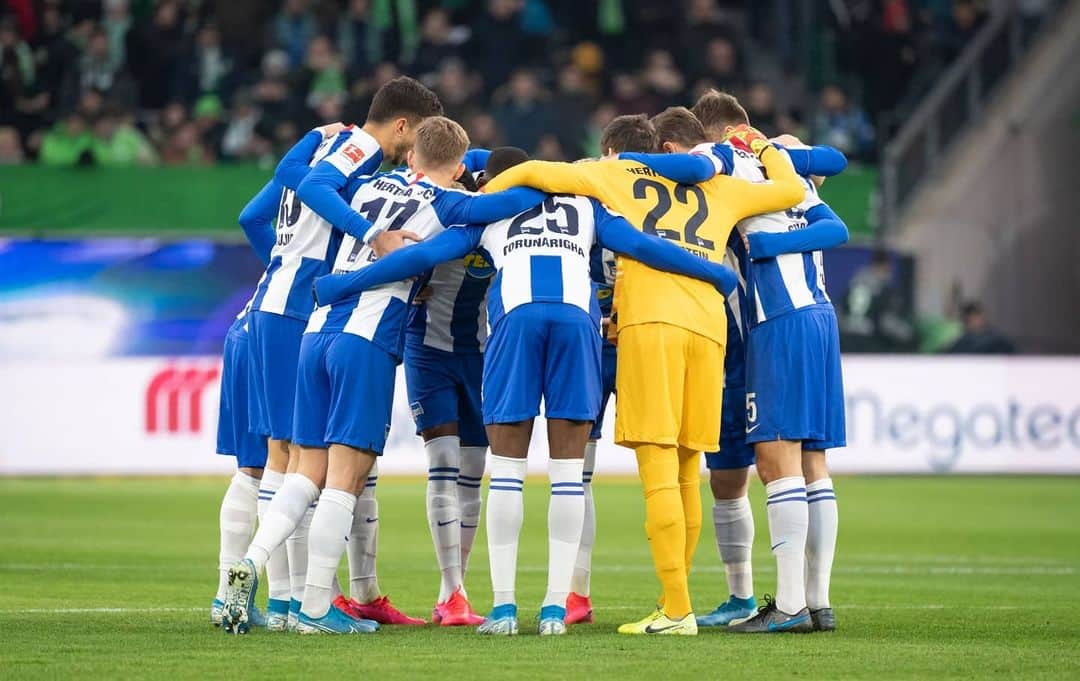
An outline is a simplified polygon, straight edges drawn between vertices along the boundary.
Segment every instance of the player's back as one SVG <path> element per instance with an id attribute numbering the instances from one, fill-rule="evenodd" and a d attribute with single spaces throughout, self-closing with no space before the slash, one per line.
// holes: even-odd
<path id="1" fill-rule="evenodd" d="M 431 296 L 420 305 L 414 305 L 410 312 L 407 333 L 407 341 L 447 352 L 462 353 L 483 353 L 487 337 L 486 297 L 494 274 L 493 266 L 485 253 L 478 249 L 464 258 L 439 264 L 432 271 L 426 283 L 431 289 Z"/>
<path id="2" fill-rule="evenodd" d="M 357 190 L 352 199 L 351 206 L 378 228 L 389 231 L 407 229 L 424 239 L 437 235 L 446 229 L 435 204 L 440 196 L 455 191 L 442 188 L 407 170 L 398 170 L 374 176 Z M 414 284 L 410 279 L 378 286 L 357 296 L 315 309 L 308 326 L 308 332 L 345 332 L 361 336 L 400 357 L 404 338 L 403 334 L 408 315 L 409 302 Z M 353 236 L 346 235 L 338 251 L 333 268 L 334 273 L 345 273 L 362 269 L 378 259 L 372 247 Z"/>
<path id="3" fill-rule="evenodd" d="M 816 305 L 832 305 L 825 289 L 823 255 L 820 250 L 807 253 L 785 253 L 775 257 L 755 260 L 747 259 L 745 271 L 749 309 L 745 312 L 747 321 L 752 326 L 790 311 Z M 784 233 L 805 229 L 808 225 L 806 213 L 815 206 L 823 203 L 817 193 L 816 186 L 807 178 L 800 178 L 805 188 L 804 198 L 799 204 L 785 211 L 777 211 L 747 218 L 739 222 L 738 229 L 745 234 L 759 232 Z M 733 176 L 756 182 L 765 180 L 761 163 L 751 154 L 735 148 Z"/>
<path id="4" fill-rule="evenodd" d="M 313 308 L 310 292 L 314 279 L 329 272 L 331 263 L 341 242 L 341 233 L 333 229 L 332 225 L 300 200 L 294 190 L 286 188 L 282 192 L 276 230 L 276 241 L 270 255 L 270 263 L 257 288 L 254 309 L 307 320 Z M 361 163 L 361 172 L 370 174 L 376 171 L 381 158 L 378 143 L 365 132 L 355 129 L 348 129 L 326 139 L 319 145 L 308 163 L 310 168 L 334 154 L 355 148 L 354 156 L 370 159 L 370 163 Z"/>
<path id="5" fill-rule="evenodd" d="M 724 202 L 738 188 L 733 178 L 719 176 L 697 185 L 678 184 L 662 177 L 643 165 L 630 161 L 602 161 L 597 163 L 596 170 L 602 201 L 613 210 L 624 215 L 631 224 L 645 232 L 677 243 L 686 250 L 718 264 L 723 261 L 726 242 L 738 216 Z M 660 272 L 633 260 L 619 257 L 616 290 L 617 323 L 620 329 L 641 323 L 660 322 L 676 325 L 721 343 L 726 339 L 726 319 L 717 313 L 723 306 L 724 296 L 711 284 L 684 276 Z"/>
<path id="6" fill-rule="evenodd" d="M 503 317 L 517 307 L 530 303 L 552 302 L 572 305 L 586 312 L 599 325 L 599 311 L 590 274 L 590 255 L 596 236 L 595 202 L 584 196 L 549 195 L 542 203 L 514 217 L 493 223 L 486 228 L 481 239 L 481 246 L 491 256 L 496 272 L 489 295 L 489 322 L 493 329 Z"/>

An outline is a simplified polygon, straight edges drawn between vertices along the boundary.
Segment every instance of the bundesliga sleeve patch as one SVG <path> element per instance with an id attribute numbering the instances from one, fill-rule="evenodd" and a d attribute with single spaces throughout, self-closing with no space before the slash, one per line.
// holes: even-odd
<path id="1" fill-rule="evenodd" d="M 351 175 L 359 166 L 363 161 L 366 156 L 365 152 L 357 144 L 351 142 L 347 142 L 325 159 L 347 177 Z"/>

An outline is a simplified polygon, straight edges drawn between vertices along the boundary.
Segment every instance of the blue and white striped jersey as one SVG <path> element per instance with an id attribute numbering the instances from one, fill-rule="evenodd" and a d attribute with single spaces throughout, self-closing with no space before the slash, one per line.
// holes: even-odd
<path id="1" fill-rule="evenodd" d="M 491 255 L 496 274 L 489 296 L 488 310 L 491 327 L 495 327 L 504 315 L 519 306 L 535 302 L 558 302 L 576 306 L 592 316 L 599 330 L 600 310 L 594 283 L 590 275 L 591 251 L 596 240 L 597 222 L 610 215 L 598 201 L 581 196 L 549 195 L 541 204 L 514 217 L 491 224 L 484 231 L 480 244 Z"/>
<path id="2" fill-rule="evenodd" d="M 447 352 L 479 354 L 483 352 L 487 338 L 487 321 L 486 298 L 495 271 L 486 253 L 479 249 L 463 258 L 440 264 L 434 268 L 427 282 L 432 289 L 432 296 L 421 305 L 411 308 L 407 330 L 407 341 Z"/>
<path id="3" fill-rule="evenodd" d="M 308 320 L 314 307 L 311 292 L 314 279 L 329 272 L 342 236 L 330 223 L 297 198 L 294 190 L 286 189 L 282 192 L 275 245 L 271 252 L 270 262 L 257 287 L 253 309 L 303 320 Z M 317 148 L 308 165 L 312 167 L 325 159 L 348 176 L 371 175 L 377 171 L 382 161 L 382 151 L 377 141 L 359 128 L 349 128 L 326 140 Z"/>
<path id="4" fill-rule="evenodd" d="M 376 228 L 388 230 L 407 229 L 426 239 L 438 235 L 450 227 L 468 225 L 470 200 L 478 196 L 464 191 L 436 186 L 421 175 L 403 169 L 376 175 L 358 189 L 352 200 L 352 208 L 366 217 Z M 309 321 L 306 333 L 343 332 L 361 336 L 398 357 L 402 355 L 405 327 L 409 313 L 409 302 L 417 284 L 410 279 L 382 285 L 345 300 L 316 308 Z M 372 248 L 351 235 L 344 238 L 333 268 L 335 273 L 352 272 L 366 267 L 377 259 Z"/>
<path id="5" fill-rule="evenodd" d="M 738 277 L 738 285 L 725 301 L 725 311 L 728 321 L 727 343 L 726 348 L 724 382 L 725 387 L 732 386 L 743 386 L 745 382 L 745 345 L 748 323 L 747 316 L 748 312 L 746 276 L 748 259 L 747 249 L 742 236 L 736 228 L 729 236 L 723 263 L 734 271 Z"/>
<path id="6" fill-rule="evenodd" d="M 823 258 L 821 250 L 808 253 L 792 253 L 756 260 L 747 259 L 744 271 L 747 287 L 746 294 L 751 307 L 746 317 L 751 327 L 788 312 L 815 305 L 832 305 L 825 289 Z M 806 212 L 822 203 L 812 182 L 806 178 L 802 178 L 806 188 L 804 201 L 787 211 L 769 213 L 744 219 L 737 224 L 738 232 L 747 235 L 756 232 L 782 233 L 805 229 L 808 223 L 805 217 Z M 734 161 L 733 176 L 755 182 L 768 181 L 758 160 L 753 154 L 734 147 Z"/>

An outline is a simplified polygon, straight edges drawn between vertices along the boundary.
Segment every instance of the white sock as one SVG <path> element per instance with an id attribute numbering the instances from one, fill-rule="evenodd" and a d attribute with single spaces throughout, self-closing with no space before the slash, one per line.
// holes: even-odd
<path id="1" fill-rule="evenodd" d="M 260 480 L 238 471 L 232 478 L 223 498 L 219 514 L 220 536 L 219 563 L 219 582 L 216 599 L 223 600 L 228 580 L 228 571 L 231 565 L 243 557 L 256 526 L 258 497 Z"/>
<path id="2" fill-rule="evenodd" d="M 322 492 L 309 531 L 308 566 L 305 592 L 302 601 L 302 613 L 315 619 L 325 616 L 331 605 L 333 589 L 332 584 L 345 549 L 346 537 L 352 524 L 356 497 L 352 491 L 328 488 Z"/>
<path id="3" fill-rule="evenodd" d="M 319 488 L 305 476 L 298 474 L 284 475 L 285 481 L 277 492 L 272 494 L 272 502 L 262 497 L 269 497 L 264 490 L 266 486 L 266 477 L 275 472 L 265 470 L 260 496 L 260 519 L 259 526 L 247 550 L 245 558 L 252 560 L 258 570 L 266 566 L 272 551 L 282 546 L 288 537 L 300 522 L 311 503 L 319 497 Z M 288 582 L 288 570 L 286 566 L 284 578 Z"/>
<path id="4" fill-rule="evenodd" d="M 755 531 L 751 507 L 748 497 L 744 496 L 736 499 L 715 500 L 713 508 L 713 517 L 717 547 L 725 569 L 729 594 L 742 600 L 753 596 L 753 587 L 751 554 Z"/>
<path id="5" fill-rule="evenodd" d="M 485 465 L 487 447 L 470 447 L 462 446 L 461 450 L 460 467 L 457 486 L 457 493 L 461 515 L 460 530 L 462 581 L 468 566 L 468 562 L 478 528 L 482 506 L 481 486 Z"/>
<path id="6" fill-rule="evenodd" d="M 381 595 L 377 577 L 376 562 L 379 521 L 378 501 L 375 496 L 377 477 L 377 470 L 373 468 L 362 493 L 356 497 L 354 513 L 349 530 L 347 547 L 350 581 L 350 597 L 361 603 L 369 603 Z"/>
<path id="7" fill-rule="evenodd" d="M 290 573 L 291 598 L 297 601 L 302 601 L 306 583 L 308 560 L 308 552 L 309 530 L 318 501 L 312 503 L 304 514 L 300 522 L 285 543 Z"/>
<path id="8" fill-rule="evenodd" d="M 270 550 L 265 565 L 268 595 L 271 600 L 288 600 L 290 591 L 288 560 L 283 538 L 277 545 Z M 260 486 L 258 503 L 260 526 L 268 513 L 273 500 L 283 485 L 285 474 L 276 471 L 265 470 Z"/>
<path id="9" fill-rule="evenodd" d="M 808 525 L 808 511 L 804 478 L 792 476 L 778 479 L 766 485 L 768 517 L 772 552 L 777 562 L 776 606 L 784 613 L 794 614 L 806 607 L 804 572 L 804 564 Z"/>
<path id="10" fill-rule="evenodd" d="M 829 588 L 838 530 L 838 507 L 831 479 L 825 478 L 807 484 L 809 523 L 806 548 L 806 598 L 808 607 L 813 610 L 830 607 Z"/>
<path id="11" fill-rule="evenodd" d="M 523 496 L 523 487 L 527 466 L 527 460 L 499 456 L 492 453 L 489 465 L 490 475 L 486 516 L 490 569 L 495 606 L 515 603 L 515 580 L 519 537 L 524 515 Z"/>
<path id="12" fill-rule="evenodd" d="M 579 595 L 588 597 L 590 593 L 590 583 L 592 552 L 596 536 L 595 507 L 591 483 L 593 473 L 595 469 L 596 441 L 588 441 L 585 447 L 585 452 L 582 479 L 584 492 L 584 513 L 583 528 L 571 583 L 571 591 Z"/>
<path id="13" fill-rule="evenodd" d="M 585 508 L 583 485 L 583 459 L 550 459 L 549 464 L 549 476 L 551 484 L 551 492 L 548 515 L 549 556 L 548 567 L 548 584 L 543 606 L 554 605 L 565 608 L 575 564 L 582 536 Z"/>
<path id="14" fill-rule="evenodd" d="M 445 436 L 432 439 L 424 444 L 429 463 L 426 493 L 427 518 L 441 574 L 440 590 L 437 602 L 441 603 L 447 600 L 454 591 L 462 586 L 460 510 L 457 491 L 460 456 L 460 442 L 458 436 Z"/>

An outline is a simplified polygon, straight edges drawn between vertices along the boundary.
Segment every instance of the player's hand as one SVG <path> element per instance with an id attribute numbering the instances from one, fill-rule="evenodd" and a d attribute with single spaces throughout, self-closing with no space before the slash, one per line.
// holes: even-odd
<path id="1" fill-rule="evenodd" d="M 799 147 L 807 146 L 795 136 L 790 134 L 782 134 L 772 138 L 771 141 L 782 146 Z"/>
<path id="2" fill-rule="evenodd" d="M 339 133 L 349 126 L 339 121 L 314 128 L 321 133 L 324 139 L 327 139 Z"/>
<path id="3" fill-rule="evenodd" d="M 412 304 L 418 306 L 428 301 L 434 295 L 434 289 L 430 286 L 423 286 L 413 298 Z"/>
<path id="4" fill-rule="evenodd" d="M 404 246 L 406 241 L 420 242 L 423 239 L 415 233 L 407 230 L 388 230 L 379 233 L 371 242 L 370 245 L 377 257 L 381 258 L 390 253 Z"/>
<path id="5" fill-rule="evenodd" d="M 729 126 L 724 130 L 725 141 L 730 142 L 734 146 L 748 151 L 759 157 L 771 144 L 767 138 L 759 131 L 746 124 L 742 124 L 738 126 Z"/>

